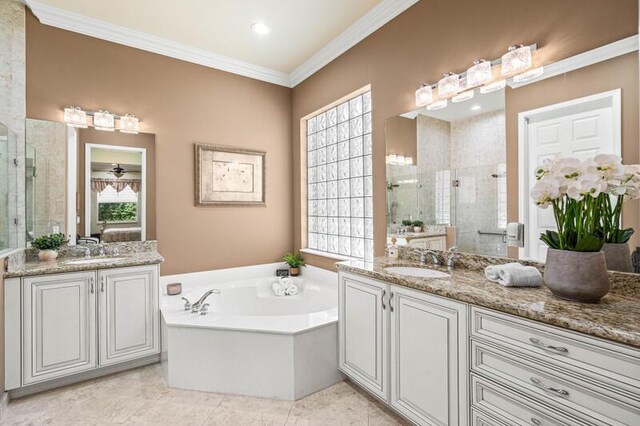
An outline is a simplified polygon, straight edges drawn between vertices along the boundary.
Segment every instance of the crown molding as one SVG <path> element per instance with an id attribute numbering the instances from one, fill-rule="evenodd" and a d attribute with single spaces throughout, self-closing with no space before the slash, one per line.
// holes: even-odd
<path id="1" fill-rule="evenodd" d="M 60 9 L 32 0 L 25 0 L 25 4 L 29 7 L 41 23 L 66 30 L 135 48 L 216 69 L 283 86 L 290 87 L 290 78 L 289 74 L 193 47 L 96 19 Z"/>
<path id="2" fill-rule="evenodd" d="M 35 0 L 23 0 L 38 19 L 43 24 L 143 50 L 169 57 L 271 83 L 292 88 L 316 72 L 420 0 L 384 0 L 356 21 L 347 29 L 289 74 L 186 45 L 114 24 L 47 5 Z"/>
<path id="3" fill-rule="evenodd" d="M 544 74 L 537 78 L 526 82 L 516 83 L 511 79 L 507 82 L 511 88 L 517 88 L 572 71 L 620 56 L 637 51 L 639 48 L 639 38 L 637 34 L 591 50 L 544 66 Z"/>
<path id="4" fill-rule="evenodd" d="M 293 70 L 290 75 L 292 88 L 296 86 L 335 59 L 377 30 L 420 0 L 384 0 L 360 18 L 344 31 L 302 64 Z"/>

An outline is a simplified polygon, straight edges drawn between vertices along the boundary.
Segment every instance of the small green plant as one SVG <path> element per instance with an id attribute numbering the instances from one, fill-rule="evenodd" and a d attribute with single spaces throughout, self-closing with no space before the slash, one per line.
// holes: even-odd
<path id="1" fill-rule="evenodd" d="M 417 220 L 413 222 L 413 226 L 415 227 L 419 227 L 421 228 L 424 224 L 424 222 L 420 220 Z"/>
<path id="2" fill-rule="evenodd" d="M 402 223 L 402 225 L 407 227 L 412 226 L 413 226 L 413 221 L 409 220 L 403 220 Z"/>
<path id="3" fill-rule="evenodd" d="M 68 243 L 63 233 L 56 234 L 44 235 L 36 238 L 31 242 L 31 246 L 36 249 L 41 250 L 57 250 L 65 244 Z"/>
<path id="4" fill-rule="evenodd" d="M 283 258 L 284 262 L 288 264 L 291 268 L 298 268 L 302 266 L 305 266 L 305 263 L 303 259 L 299 254 L 287 253 Z"/>

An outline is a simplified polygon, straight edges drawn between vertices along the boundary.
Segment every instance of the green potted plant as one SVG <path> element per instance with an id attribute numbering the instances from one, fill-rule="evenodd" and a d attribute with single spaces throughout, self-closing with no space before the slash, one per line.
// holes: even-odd
<path id="1" fill-rule="evenodd" d="M 300 267 L 306 266 L 303 259 L 299 254 L 287 253 L 283 258 L 284 262 L 289 265 L 289 271 L 291 276 L 298 276 L 300 273 Z"/>
<path id="2" fill-rule="evenodd" d="M 422 231 L 422 228 L 424 224 L 423 221 L 419 220 L 417 220 L 413 222 L 414 232 L 416 232 L 417 233 Z"/>
<path id="3" fill-rule="evenodd" d="M 413 221 L 411 220 L 403 220 L 402 222 L 402 226 L 407 230 L 411 229 L 411 228 L 413 225 Z"/>
<path id="4" fill-rule="evenodd" d="M 31 243 L 32 247 L 38 250 L 38 258 L 42 261 L 52 261 L 56 259 L 58 255 L 58 249 L 68 242 L 63 234 L 59 233 L 57 234 L 44 235 L 34 239 Z"/>

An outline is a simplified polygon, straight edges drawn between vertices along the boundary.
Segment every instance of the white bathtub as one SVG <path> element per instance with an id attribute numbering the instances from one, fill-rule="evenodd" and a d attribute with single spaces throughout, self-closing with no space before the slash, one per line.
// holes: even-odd
<path id="1" fill-rule="evenodd" d="M 343 380 L 338 368 L 337 329 L 337 274 L 312 267 L 305 268 L 301 277 L 294 278 L 300 294 L 294 296 L 278 297 L 273 294 L 271 285 L 276 279 L 275 270 L 280 264 L 272 264 L 166 277 L 161 278 L 163 333 L 163 365 L 170 386 L 186 389 L 295 400 Z M 208 315 L 201 315 L 184 310 L 183 296 L 193 303 L 208 290 L 218 288 L 221 294 L 211 294 L 205 302 L 210 304 Z M 171 282 L 183 282 L 183 294 L 176 296 L 166 296 L 165 285 Z"/>

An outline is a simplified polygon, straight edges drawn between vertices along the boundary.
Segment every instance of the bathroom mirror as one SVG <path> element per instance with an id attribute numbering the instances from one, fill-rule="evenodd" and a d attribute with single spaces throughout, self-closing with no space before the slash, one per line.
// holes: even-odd
<path id="1" fill-rule="evenodd" d="M 155 240 L 155 135 L 145 133 L 131 134 L 119 132 L 102 131 L 91 128 L 82 129 L 72 128 L 63 123 L 31 119 L 26 119 L 26 174 L 25 179 L 26 201 L 25 220 L 27 232 L 27 243 L 37 236 L 59 232 L 64 233 L 70 240 L 70 245 L 79 242 L 105 242 Z"/>
<path id="2" fill-rule="evenodd" d="M 445 108 L 431 111 L 421 108 L 387 119 L 385 123 L 386 157 L 386 189 L 387 243 L 437 249 L 456 247 L 460 252 L 543 261 L 546 255 L 546 246 L 539 241 L 539 234 L 555 226 L 551 211 L 538 209 L 529 198 L 529 190 L 536 180 L 531 171 L 545 159 L 556 155 L 589 158 L 601 152 L 621 155 L 624 164 L 639 164 L 640 154 L 638 116 L 638 51 L 629 53 L 562 73 L 555 72 L 546 78 L 524 84 L 512 84 L 501 90 L 483 94 L 476 90 L 473 98 L 459 103 L 450 102 Z M 640 244 L 640 209 L 638 200 L 625 202 L 622 217 L 623 227 L 633 227 L 636 232 L 629 242 L 632 253 Z M 507 244 L 507 223 L 524 223 L 523 246 L 514 247 Z M 566 66 L 560 63 L 547 66 L 547 70 Z"/>

